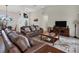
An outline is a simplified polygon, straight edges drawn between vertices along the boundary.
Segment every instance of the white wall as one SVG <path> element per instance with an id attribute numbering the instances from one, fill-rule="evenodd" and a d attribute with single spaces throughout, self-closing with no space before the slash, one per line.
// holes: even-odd
<path id="1" fill-rule="evenodd" d="M 30 16 L 30 23 L 35 23 L 33 21 L 34 18 L 39 18 L 39 22 L 38 22 L 40 26 L 43 26 L 44 25 L 45 21 L 43 21 L 43 17 L 44 15 L 48 15 L 48 26 L 50 26 L 53 27 L 55 25 L 55 21 L 58 21 L 59 20 L 59 21 L 63 21 L 64 20 L 64 21 L 67 21 L 67 24 L 69 27 L 70 28 L 70 36 L 74 36 L 74 20 L 78 19 L 77 16 L 79 12 L 78 12 L 79 10 L 78 9 L 79 7 L 78 6 L 49 6 L 49 7 L 44 8 L 35 12 L 31 13 L 31 16 Z M 77 31 L 77 35 L 79 37 L 79 34 L 78 33 L 79 31 Z M 77 29 L 77 30 L 79 30 Z"/>
<path id="2" fill-rule="evenodd" d="M 27 22 L 27 27 L 29 24 L 29 18 L 24 18 L 23 15 L 23 11 L 20 16 L 19 14 L 19 18 L 17 22 L 17 31 L 21 32 L 20 31 L 20 29 L 22 26 L 26 26 L 26 20 Z"/>
<path id="3" fill-rule="evenodd" d="M 30 13 L 30 25 L 34 25 L 32 24 L 36 25 L 40 25 L 38 26 L 42 27 L 45 31 L 46 29 L 48 25 L 47 26 L 48 20 L 48 15 L 47 14 L 43 14 L 42 11 L 43 10 L 38 10 L 38 11 Z M 38 22 L 34 22 L 34 18 L 35 19 L 38 18 Z"/>

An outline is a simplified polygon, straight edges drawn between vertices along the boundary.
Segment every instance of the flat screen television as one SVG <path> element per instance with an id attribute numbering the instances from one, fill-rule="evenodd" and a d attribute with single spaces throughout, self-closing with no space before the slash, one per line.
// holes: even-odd
<path id="1" fill-rule="evenodd" d="M 66 27 L 67 23 L 67 21 L 55 21 L 55 26 L 58 27 Z"/>

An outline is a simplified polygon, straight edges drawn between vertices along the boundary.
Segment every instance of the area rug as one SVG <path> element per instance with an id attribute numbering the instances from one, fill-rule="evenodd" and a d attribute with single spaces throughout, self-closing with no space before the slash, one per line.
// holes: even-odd
<path id="1" fill-rule="evenodd" d="M 54 47 L 68 53 L 79 53 L 79 39 L 74 38 L 70 37 L 68 37 L 60 36 L 58 41 L 55 42 Z"/>

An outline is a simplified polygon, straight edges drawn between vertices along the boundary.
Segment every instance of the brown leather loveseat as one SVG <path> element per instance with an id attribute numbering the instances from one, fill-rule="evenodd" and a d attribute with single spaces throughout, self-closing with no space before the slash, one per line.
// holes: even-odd
<path id="1" fill-rule="evenodd" d="M 34 37 L 35 36 L 40 35 L 38 34 L 43 33 L 43 29 L 40 27 L 36 25 L 33 25 L 29 26 L 25 26 L 21 27 L 21 33 L 25 35 L 26 36 Z"/>

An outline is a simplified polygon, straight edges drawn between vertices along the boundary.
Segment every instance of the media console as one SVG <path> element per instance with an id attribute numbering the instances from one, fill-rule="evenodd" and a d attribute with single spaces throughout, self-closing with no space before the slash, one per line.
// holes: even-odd
<path id="1" fill-rule="evenodd" d="M 53 32 L 55 32 L 63 36 L 69 36 L 69 27 L 53 27 Z"/>

